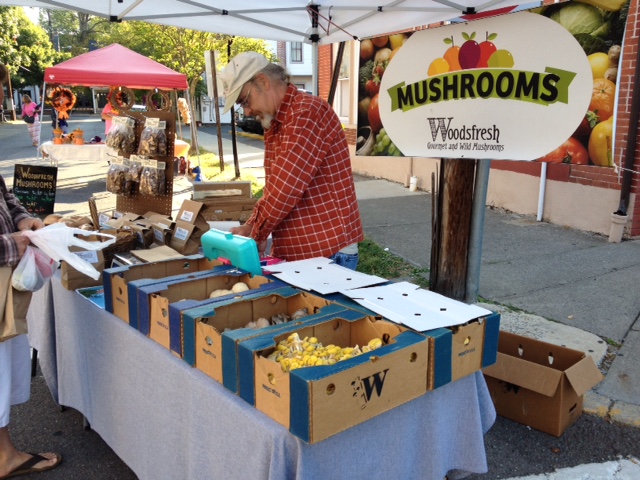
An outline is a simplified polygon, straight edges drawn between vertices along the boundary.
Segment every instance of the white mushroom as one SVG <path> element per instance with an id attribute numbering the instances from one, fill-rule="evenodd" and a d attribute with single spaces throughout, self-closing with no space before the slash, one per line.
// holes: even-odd
<path id="1" fill-rule="evenodd" d="M 242 282 L 237 282 L 237 283 L 233 285 L 232 289 L 231 289 L 233 293 L 238 293 L 250 290 L 246 283 Z"/>

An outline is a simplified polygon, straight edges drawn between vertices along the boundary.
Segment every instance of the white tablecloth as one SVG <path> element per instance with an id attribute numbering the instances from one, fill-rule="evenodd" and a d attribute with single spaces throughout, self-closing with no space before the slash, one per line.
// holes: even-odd
<path id="1" fill-rule="evenodd" d="M 483 437 L 495 420 L 495 412 L 481 372 L 445 386 L 314 445 L 305 444 L 281 426 L 205 375 L 116 317 L 99 308 L 75 292 L 66 290 L 60 285 L 58 272 L 49 288 L 35 293 L 29 317 L 31 345 L 38 349 L 43 373 L 58 403 L 79 410 L 106 442 L 142 480 L 219 478 L 232 479 L 303 479 L 338 478 L 387 480 L 391 478 L 441 480 L 449 470 L 456 469 L 481 473 L 487 469 Z M 45 312 L 53 303 L 53 314 Z"/>
<path id="2" fill-rule="evenodd" d="M 50 141 L 46 141 L 40 146 L 40 150 L 44 157 L 48 156 L 51 164 L 57 165 L 59 161 L 87 161 L 106 162 L 117 156 L 117 152 L 103 143 L 97 144 L 92 144 L 88 143 L 83 145 L 67 144 L 54 144 Z"/>

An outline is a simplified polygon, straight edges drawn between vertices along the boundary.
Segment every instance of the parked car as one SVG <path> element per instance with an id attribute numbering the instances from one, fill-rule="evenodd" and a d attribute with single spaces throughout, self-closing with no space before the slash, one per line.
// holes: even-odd
<path id="1" fill-rule="evenodd" d="M 264 130 L 260 122 L 256 117 L 252 116 L 245 116 L 242 107 L 238 107 L 235 111 L 235 123 L 237 127 L 246 132 L 258 134 L 263 136 Z"/>

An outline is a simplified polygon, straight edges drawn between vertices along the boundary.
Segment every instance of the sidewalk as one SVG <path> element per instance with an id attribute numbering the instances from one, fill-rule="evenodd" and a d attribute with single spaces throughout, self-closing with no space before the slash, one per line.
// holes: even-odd
<path id="1" fill-rule="evenodd" d="M 591 355 L 607 377 L 585 396 L 585 412 L 604 418 L 616 424 L 640 428 L 640 240 L 609 243 L 606 237 L 539 222 L 535 218 L 487 208 L 483 237 L 482 262 L 479 294 L 486 307 L 501 313 L 501 328 L 506 330 L 584 351 Z M 382 180 L 356 176 L 356 188 L 366 235 L 380 245 L 419 267 L 429 267 L 431 241 L 431 195 L 424 192 L 411 192 L 402 185 Z M 56 213 L 88 213 L 87 198 L 104 193 L 107 165 L 59 163 Z M 35 158 L 36 149 L 31 146 L 25 125 L 20 122 L 0 124 L 0 172 L 11 187 L 15 163 L 49 164 Z M 70 121 L 70 128 L 82 127 L 86 138 L 103 134 L 104 124 L 95 118 L 78 116 Z M 242 165 L 261 165 L 260 149 L 247 140 L 237 144 Z M 214 129 L 204 127 L 199 134 L 199 146 L 217 153 L 218 144 Z M 233 165 L 230 142 L 223 140 L 225 163 Z M 623 464 L 621 459 L 609 475 L 594 477 L 611 480 L 621 478 L 613 475 Z M 189 197 L 187 184 L 179 193 Z M 561 478 L 590 478 L 577 474 Z M 560 479 L 549 475 L 536 478 Z M 43 124 L 43 136 L 50 130 Z"/>

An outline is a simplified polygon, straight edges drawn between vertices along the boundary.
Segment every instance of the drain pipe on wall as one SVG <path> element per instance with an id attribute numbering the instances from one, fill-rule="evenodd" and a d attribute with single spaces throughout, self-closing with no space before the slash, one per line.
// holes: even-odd
<path id="1" fill-rule="evenodd" d="M 546 187 L 546 181 L 548 162 L 541 162 L 540 182 L 539 191 L 538 203 L 537 214 L 537 220 L 538 222 L 542 221 L 543 216 L 544 206 Z"/>

